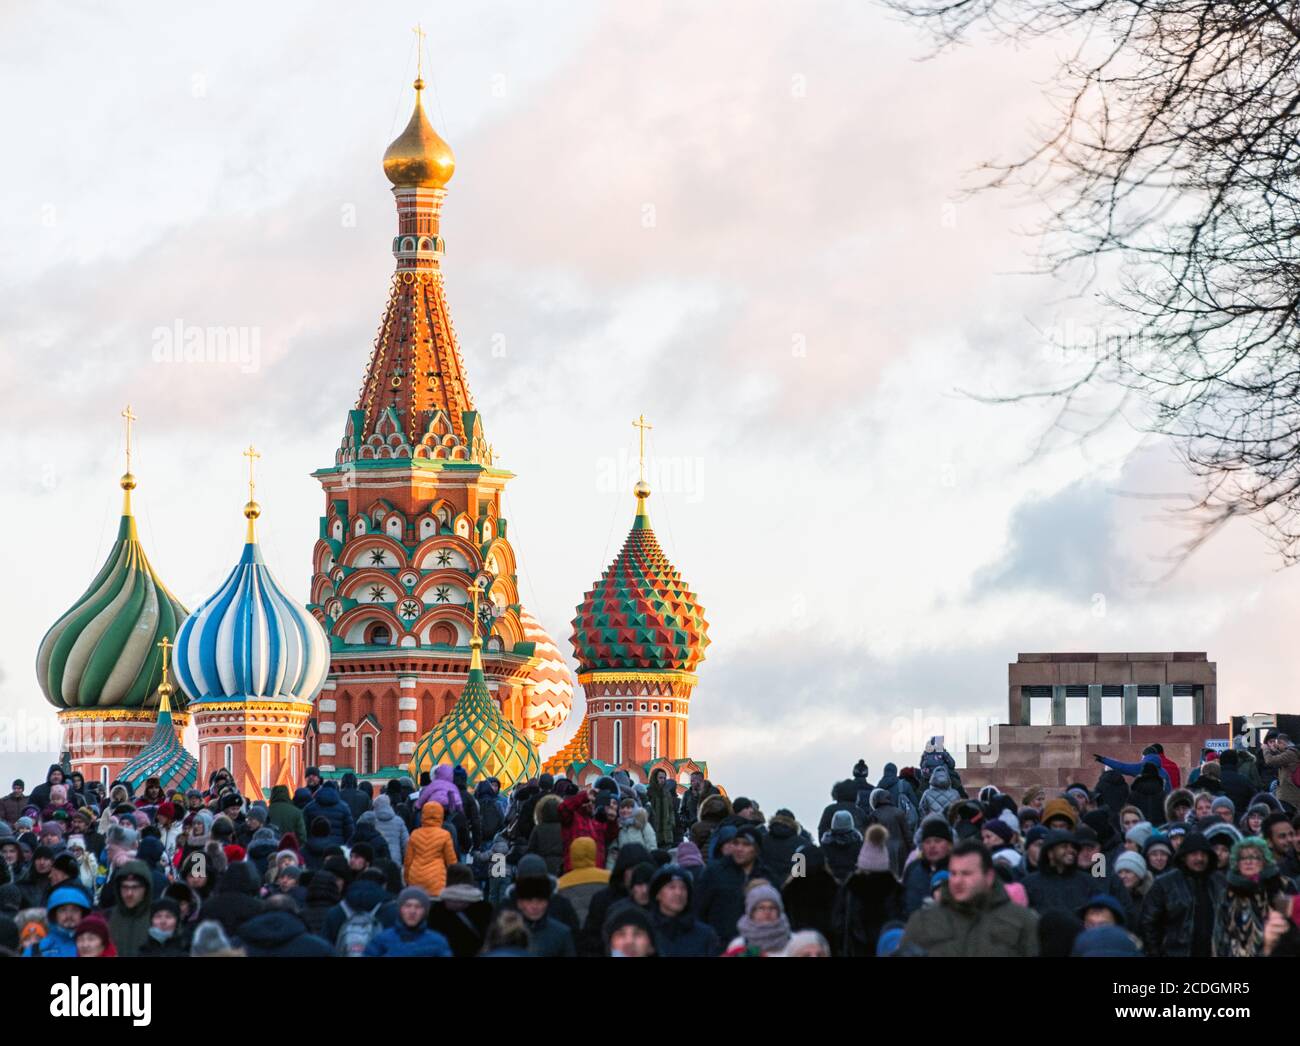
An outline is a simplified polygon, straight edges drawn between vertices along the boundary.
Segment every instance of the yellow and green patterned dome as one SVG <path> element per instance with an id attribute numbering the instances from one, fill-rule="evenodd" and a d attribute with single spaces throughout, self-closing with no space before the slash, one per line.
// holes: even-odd
<path id="1" fill-rule="evenodd" d="M 419 780 L 420 773 L 446 763 L 465 768 L 471 788 L 479 781 L 492 777 L 498 778 L 503 789 L 511 788 L 516 782 L 537 776 L 540 769 L 540 759 L 533 745 L 502 713 L 488 690 L 482 668 L 480 651 L 481 641 L 476 635 L 472 641 L 471 667 L 465 687 L 449 713 L 417 743 L 410 765 L 412 779 Z"/>

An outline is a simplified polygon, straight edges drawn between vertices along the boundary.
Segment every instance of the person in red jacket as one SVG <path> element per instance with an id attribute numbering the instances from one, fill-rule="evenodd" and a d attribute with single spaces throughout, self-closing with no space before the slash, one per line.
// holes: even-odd
<path id="1" fill-rule="evenodd" d="M 1171 791 L 1182 787 L 1180 771 L 1178 765 L 1167 757 L 1164 752 L 1161 744 L 1155 743 L 1150 746 L 1158 756 L 1161 765 L 1168 775 Z"/>
<path id="2" fill-rule="evenodd" d="M 560 806 L 559 812 L 564 850 L 563 871 L 572 871 L 570 852 L 573 839 L 585 836 L 593 839 L 596 845 L 596 856 L 595 867 L 602 868 L 605 864 L 606 846 L 617 838 L 619 827 L 616 798 L 611 792 L 599 793 L 602 805 L 598 809 L 596 804 L 598 793 L 590 787 L 564 799 Z"/>

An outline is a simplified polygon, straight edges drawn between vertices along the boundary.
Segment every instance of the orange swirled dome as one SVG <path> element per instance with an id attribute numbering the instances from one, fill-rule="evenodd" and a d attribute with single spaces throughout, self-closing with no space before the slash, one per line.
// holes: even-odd
<path id="1" fill-rule="evenodd" d="M 415 107 L 406 128 L 387 148 L 383 160 L 385 174 L 395 187 L 441 188 L 450 181 L 455 169 L 454 153 L 448 144 L 434 131 L 423 109 L 421 98 L 424 82 L 418 78 L 414 84 L 416 95 Z"/>

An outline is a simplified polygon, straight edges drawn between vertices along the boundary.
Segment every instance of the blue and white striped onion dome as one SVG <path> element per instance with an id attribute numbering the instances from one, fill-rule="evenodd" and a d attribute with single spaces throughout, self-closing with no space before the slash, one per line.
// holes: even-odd
<path id="1" fill-rule="evenodd" d="M 200 605 L 182 624 L 176 640 L 175 672 L 182 689 L 196 702 L 238 701 L 252 699 L 289 700 L 310 704 L 325 682 L 329 666 L 329 646 L 325 632 L 313 616 L 283 593 L 266 565 L 258 543 L 249 540 L 239 562 L 216 593 Z"/>

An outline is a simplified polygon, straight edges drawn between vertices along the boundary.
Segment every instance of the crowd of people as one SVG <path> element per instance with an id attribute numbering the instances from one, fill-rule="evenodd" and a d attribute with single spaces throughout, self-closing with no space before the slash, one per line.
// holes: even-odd
<path id="1" fill-rule="evenodd" d="M 1300 749 L 1275 730 L 1255 749 L 1207 750 L 1187 776 L 1154 744 L 1133 764 L 1100 756 L 1097 782 L 1010 796 L 990 786 L 968 795 L 951 755 L 934 738 L 914 766 L 887 765 L 874 784 L 864 762 L 836 784 L 813 832 L 785 808 L 766 816 L 753 799 L 729 796 L 698 773 L 684 789 L 659 769 L 644 783 L 619 770 L 586 786 L 547 773 L 504 792 L 495 778 L 469 783 L 462 768 L 442 764 L 421 779 L 390 778 L 380 790 L 347 772 L 335 779 L 308 767 L 302 787 L 274 786 L 265 797 L 242 796 L 226 770 L 213 773 L 205 788 L 168 792 L 153 778 L 137 794 L 120 782 L 106 790 L 55 764 L 29 795 L 20 779 L 0 801 L 0 954 L 29 957 L 245 956 L 328 957 L 624 956 L 633 957 L 1147 956 L 1252 957 L 1300 955 L 1296 830 L 1300 805 Z"/>

